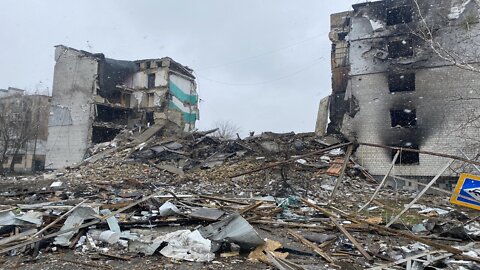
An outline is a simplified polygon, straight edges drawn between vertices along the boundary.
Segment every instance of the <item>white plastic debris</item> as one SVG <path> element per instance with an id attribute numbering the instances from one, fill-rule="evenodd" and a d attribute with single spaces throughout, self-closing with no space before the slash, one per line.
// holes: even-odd
<path id="1" fill-rule="evenodd" d="M 52 188 L 58 188 L 62 186 L 63 184 L 64 183 L 60 181 L 56 181 L 54 182 L 49 186 Z"/>
<path id="2" fill-rule="evenodd" d="M 297 159 L 296 162 L 303 165 L 307 163 L 308 162 L 304 159 Z"/>
<path id="3" fill-rule="evenodd" d="M 120 239 L 120 235 L 118 232 L 114 232 L 109 230 L 107 231 L 103 231 L 99 236 L 99 240 L 103 242 L 105 242 L 109 244 L 113 244 L 117 243 Z"/>
<path id="4" fill-rule="evenodd" d="M 180 213 L 180 211 L 174 204 L 169 201 L 166 201 L 159 209 L 159 215 L 163 217 L 174 215 Z"/>
<path id="5" fill-rule="evenodd" d="M 170 238 L 164 242 L 168 242 L 168 245 L 159 252 L 164 256 L 171 258 L 182 260 L 192 261 L 199 262 L 206 262 L 211 261 L 215 258 L 215 254 L 211 252 L 211 241 L 202 237 L 202 236 L 198 230 L 191 232 L 188 230 L 178 231 L 165 236 L 165 238 Z"/>
<path id="6" fill-rule="evenodd" d="M 329 154 L 333 156 L 339 156 L 344 154 L 344 151 L 340 148 L 336 148 L 338 149 L 334 149 L 330 151 L 329 150 Z"/>

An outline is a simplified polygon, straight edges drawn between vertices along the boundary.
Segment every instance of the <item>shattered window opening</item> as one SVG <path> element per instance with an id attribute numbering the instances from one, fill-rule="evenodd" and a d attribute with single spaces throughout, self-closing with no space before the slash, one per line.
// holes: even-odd
<path id="1" fill-rule="evenodd" d="M 388 8 L 387 11 L 387 24 L 388 26 L 400 24 L 404 24 L 409 23 L 413 21 L 413 14 L 412 7 L 410 6 L 399 6 L 401 7 Z"/>
<path id="2" fill-rule="evenodd" d="M 390 41 L 388 44 L 388 48 L 389 58 L 411 57 L 415 55 L 414 54 L 413 42 L 411 38 L 407 39 L 402 40 Z"/>
<path id="3" fill-rule="evenodd" d="M 400 92 L 415 91 L 416 89 L 415 84 L 415 80 L 416 78 L 415 73 L 401 74 L 394 73 L 390 73 L 389 75 L 388 73 L 388 79 L 389 91 L 392 93 L 396 92 Z"/>
<path id="4" fill-rule="evenodd" d="M 112 140 L 117 136 L 120 131 L 119 129 L 116 129 L 104 127 L 93 127 L 92 133 L 92 137 L 91 141 L 96 144 L 99 143 L 108 142 Z"/>
<path id="5" fill-rule="evenodd" d="M 154 117 L 154 113 L 152 112 L 146 112 L 145 116 L 146 118 L 146 122 L 150 125 L 151 125 L 155 124 Z"/>
<path id="6" fill-rule="evenodd" d="M 417 123 L 416 112 L 416 110 L 406 109 L 392 109 L 391 111 L 390 109 L 391 123 L 391 127 L 395 127 L 410 128 L 415 127 Z"/>
<path id="7" fill-rule="evenodd" d="M 420 163 L 419 156 L 419 152 L 401 151 L 400 154 L 395 163 L 397 165 L 419 165 Z M 397 147 L 409 148 L 412 149 L 419 150 L 419 147 L 416 145 L 411 145 L 407 147 L 403 146 L 394 146 Z M 392 161 L 394 157 L 397 151 L 398 150 L 392 150 L 391 157 Z"/>
<path id="8" fill-rule="evenodd" d="M 155 88 L 155 73 L 150 73 L 152 74 L 148 74 L 148 83 L 147 87 L 150 89 L 151 88 Z"/>

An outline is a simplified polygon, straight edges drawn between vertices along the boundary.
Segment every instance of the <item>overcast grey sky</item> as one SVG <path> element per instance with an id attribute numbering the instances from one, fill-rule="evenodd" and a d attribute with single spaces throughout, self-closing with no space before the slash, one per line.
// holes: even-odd
<path id="1" fill-rule="evenodd" d="M 15 87 L 31 90 L 51 88 L 53 79 L 54 57 L 54 45 L 60 44 L 92 52 L 102 52 L 109 58 L 132 60 L 169 56 L 177 61 L 194 69 L 197 76 L 201 101 L 199 128 L 206 129 L 214 126 L 215 121 L 228 120 L 240 127 L 243 135 L 249 131 L 302 132 L 313 131 L 319 100 L 330 92 L 330 42 L 328 38 L 330 14 L 351 9 L 351 5 L 363 1 L 357 0 L 339 0 L 335 1 L 309 0 L 290 1 L 282 0 L 114 0 L 0 0 L 0 38 L 1 44 L 0 88 Z"/>

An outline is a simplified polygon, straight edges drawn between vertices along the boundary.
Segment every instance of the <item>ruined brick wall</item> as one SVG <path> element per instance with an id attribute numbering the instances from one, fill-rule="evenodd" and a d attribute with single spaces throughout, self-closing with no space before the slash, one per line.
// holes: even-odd
<path id="1" fill-rule="evenodd" d="M 388 145 L 400 145 L 410 142 L 418 145 L 421 150 L 430 151 L 462 156 L 462 151 L 470 157 L 474 156 L 478 153 L 477 149 L 469 147 L 471 142 L 465 139 L 465 134 L 479 134 L 474 128 L 467 129 L 462 126 L 462 118 L 473 108 L 478 107 L 478 101 L 472 100 L 457 100 L 456 92 L 470 92 L 473 86 L 479 87 L 480 82 L 475 81 L 479 74 L 472 72 L 466 72 L 455 67 L 450 66 L 432 69 L 416 70 L 416 91 L 410 92 L 391 94 L 388 89 L 387 75 L 382 73 L 352 77 L 352 84 L 353 94 L 358 98 L 361 109 L 353 120 L 356 139 L 361 142 L 378 143 Z M 368 168 L 373 175 L 382 175 L 387 171 L 392 159 L 391 151 L 377 148 L 361 146 L 357 151 L 356 155 L 362 165 Z M 447 160 L 443 158 L 420 154 L 418 165 L 397 165 L 394 171 L 396 175 L 430 176 L 435 175 Z M 413 129 L 403 128 L 391 128 L 390 109 L 395 108 L 408 108 L 416 110 L 417 127 Z"/>

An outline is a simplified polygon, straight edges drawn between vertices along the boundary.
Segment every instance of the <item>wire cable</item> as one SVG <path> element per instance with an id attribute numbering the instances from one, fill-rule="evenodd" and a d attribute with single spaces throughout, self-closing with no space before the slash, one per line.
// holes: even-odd
<path id="1" fill-rule="evenodd" d="M 196 70 L 205 70 L 228 66 L 235 64 L 244 62 L 264 56 L 276 53 L 290 48 L 295 47 L 306 42 L 322 37 L 325 37 L 325 34 L 319 34 L 299 41 L 279 48 L 267 51 L 253 55 L 240 58 L 222 64 L 218 64 L 210 66 L 196 68 Z"/>
<path id="2" fill-rule="evenodd" d="M 293 72 L 270 80 L 258 82 L 250 83 L 243 83 L 227 82 L 209 78 L 201 75 L 197 73 L 196 72 L 196 77 L 204 79 L 208 81 L 220 84 L 232 86 L 252 86 L 268 84 L 292 77 L 317 65 L 319 62 L 325 58 L 321 57 L 317 59 L 312 63 Z"/>

